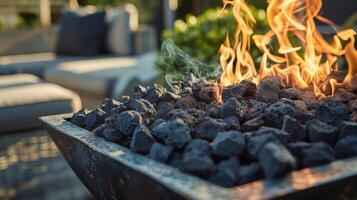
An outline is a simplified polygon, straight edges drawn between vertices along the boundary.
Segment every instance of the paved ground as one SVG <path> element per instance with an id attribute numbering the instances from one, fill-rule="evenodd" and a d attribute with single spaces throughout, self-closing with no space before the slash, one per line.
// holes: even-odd
<path id="1" fill-rule="evenodd" d="M 80 200 L 91 199 L 90 194 L 71 170 L 50 138 L 44 131 L 33 131 L 24 133 L 12 134 L 0 136 L 0 199 L 53 200 L 73 200 L 78 199 Z"/>

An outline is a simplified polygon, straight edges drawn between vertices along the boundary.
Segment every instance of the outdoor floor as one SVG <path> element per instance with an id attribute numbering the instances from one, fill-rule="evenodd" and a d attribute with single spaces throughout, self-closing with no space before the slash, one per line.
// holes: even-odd
<path id="1" fill-rule="evenodd" d="M 32 131 L 30 132 L 11 134 L 0 136 L 0 199 L 53 200 L 60 200 L 75 199 L 82 200 L 93 199 L 88 191 L 75 175 L 45 131 Z"/>

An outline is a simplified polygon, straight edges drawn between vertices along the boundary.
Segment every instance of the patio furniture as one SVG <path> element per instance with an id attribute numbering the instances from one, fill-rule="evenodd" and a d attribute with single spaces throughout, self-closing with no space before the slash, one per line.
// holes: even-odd
<path id="1" fill-rule="evenodd" d="M 37 128 L 41 125 L 38 119 L 41 116 L 52 114 L 67 113 L 76 111 L 81 108 L 81 101 L 77 94 L 76 94 L 71 91 L 57 85 L 40 81 L 39 79 L 32 75 L 25 75 L 21 74 L 19 75 L 14 75 L 4 76 L 0 78 L 0 133 L 4 133 Z"/>

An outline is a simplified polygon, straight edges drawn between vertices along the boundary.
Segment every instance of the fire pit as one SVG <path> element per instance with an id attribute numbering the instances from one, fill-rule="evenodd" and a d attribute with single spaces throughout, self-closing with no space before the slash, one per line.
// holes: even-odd
<path id="1" fill-rule="evenodd" d="M 222 73 L 219 80 L 204 80 L 191 75 L 181 82 L 169 83 L 167 88 L 156 84 L 152 87 L 136 86 L 134 94 L 116 99 L 108 99 L 99 107 L 91 111 L 84 109 L 70 116 L 64 117 L 59 116 L 43 118 L 45 126 L 74 170 L 97 198 L 158 199 L 225 199 L 270 198 L 291 197 L 297 199 L 315 196 L 339 197 L 343 194 L 349 197 L 357 197 L 349 188 L 356 186 L 357 164 L 357 133 L 357 50 L 353 47 L 356 33 L 352 30 L 338 31 L 329 44 L 316 29 L 314 19 L 333 24 L 328 20 L 318 15 L 322 5 L 322 0 L 270 0 L 267 15 L 271 30 L 263 35 L 253 35 L 254 18 L 244 0 L 226 1 L 222 14 L 230 4 L 238 25 L 232 46 L 229 35 L 220 48 Z M 255 62 L 249 52 L 251 38 L 261 51 L 260 68 L 256 71 Z M 338 70 L 337 59 L 344 56 L 348 66 L 347 74 Z M 301 46 L 293 46 L 290 40 L 291 35 L 300 42 Z M 275 38 L 279 47 L 277 52 L 271 51 Z"/>

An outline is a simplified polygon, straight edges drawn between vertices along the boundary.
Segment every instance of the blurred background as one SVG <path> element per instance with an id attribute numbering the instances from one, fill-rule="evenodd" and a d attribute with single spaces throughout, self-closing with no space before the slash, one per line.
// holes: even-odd
<path id="1" fill-rule="evenodd" d="M 164 73 L 181 73 L 180 69 L 169 64 L 157 61 L 157 53 L 163 40 L 170 39 L 185 52 L 197 58 L 204 63 L 217 65 L 218 50 L 227 33 L 235 31 L 235 22 L 232 15 L 217 16 L 217 9 L 223 5 L 220 0 L 82 0 L 0 0 L 0 199 L 93 199 L 90 194 L 73 173 L 56 147 L 44 130 L 43 131 L 37 118 L 44 115 L 57 114 L 76 111 L 82 107 L 92 108 L 108 97 L 118 97 L 124 94 L 129 94 L 134 84 L 138 83 L 147 85 L 161 80 Z M 356 30 L 357 0 L 325 0 L 322 15 L 332 20 L 340 28 L 351 27 Z M 256 33 L 264 33 L 268 27 L 265 14 L 266 0 L 248 0 L 257 20 Z M 321 24 L 319 28 L 326 35 L 334 33 L 333 29 Z M 259 52 L 253 50 L 253 55 Z M 61 105 L 57 104 L 64 99 Z"/>

